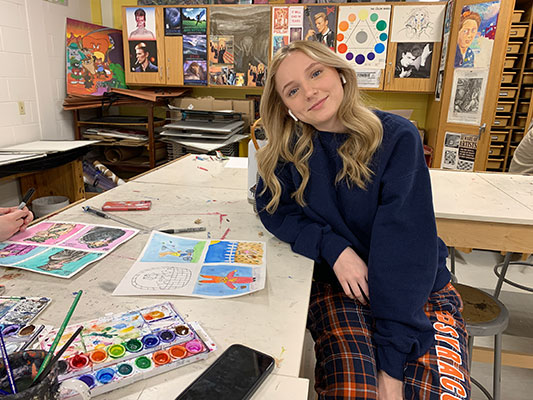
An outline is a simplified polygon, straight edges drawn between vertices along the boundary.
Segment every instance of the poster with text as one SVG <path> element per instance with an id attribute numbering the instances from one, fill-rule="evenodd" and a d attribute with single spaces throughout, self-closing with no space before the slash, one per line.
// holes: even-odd
<path id="1" fill-rule="evenodd" d="M 477 135 L 447 132 L 446 131 L 443 151 L 441 168 L 468 171 L 473 171 L 478 141 L 479 137 Z"/>

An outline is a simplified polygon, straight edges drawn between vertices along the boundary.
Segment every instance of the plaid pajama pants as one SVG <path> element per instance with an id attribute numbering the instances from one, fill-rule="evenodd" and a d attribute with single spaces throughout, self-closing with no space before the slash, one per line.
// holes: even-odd
<path id="1" fill-rule="evenodd" d="M 307 325 L 315 342 L 316 363 L 315 372 L 315 389 L 320 400 L 347 399 L 377 399 L 377 374 L 375 356 L 375 345 L 372 340 L 373 324 L 370 308 L 348 298 L 341 289 L 326 283 L 314 281 L 312 290 Z M 435 339 L 434 343 L 427 353 L 419 358 L 406 364 L 404 376 L 404 398 L 408 400 L 464 400 L 470 398 L 470 381 L 468 369 L 467 338 L 466 328 L 461 315 L 462 301 L 450 282 L 440 291 L 432 293 L 424 309 L 433 324 Z"/>

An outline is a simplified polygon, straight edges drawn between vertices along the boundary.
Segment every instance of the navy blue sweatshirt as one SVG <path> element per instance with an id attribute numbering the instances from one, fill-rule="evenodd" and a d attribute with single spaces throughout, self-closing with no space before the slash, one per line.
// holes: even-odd
<path id="1" fill-rule="evenodd" d="M 446 266 L 447 248 L 437 236 L 429 172 L 425 162 L 422 144 L 417 129 L 407 119 L 376 110 L 383 126 L 383 141 L 373 156 L 369 165 L 374 174 L 365 191 L 353 184 L 350 189 L 344 180 L 335 184 L 336 175 L 342 168 L 342 160 L 336 151 L 346 138 L 345 134 L 317 131 L 313 139 L 314 151 L 309 160 L 310 176 L 304 195 L 306 206 L 301 208 L 290 196 L 300 185 L 301 177 L 292 163 L 281 163 L 275 171 L 283 190 L 279 206 L 272 215 L 263 209 L 271 198 L 269 191 L 260 196 L 265 184 L 260 180 L 257 189 L 257 207 L 264 226 L 279 239 L 290 244 L 293 251 L 315 260 L 315 278 L 339 285 L 332 268 L 340 253 L 350 246 L 368 266 L 370 305 L 375 322 L 373 337 L 377 346 L 377 368 L 402 381 L 405 363 L 425 354 L 433 342 L 433 328 L 423 309 L 431 293 L 442 289 L 451 279 Z"/>

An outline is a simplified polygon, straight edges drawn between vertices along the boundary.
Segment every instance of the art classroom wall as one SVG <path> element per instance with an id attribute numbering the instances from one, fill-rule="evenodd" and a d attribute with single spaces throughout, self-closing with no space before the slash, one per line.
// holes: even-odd
<path id="1" fill-rule="evenodd" d="M 65 29 L 66 17 L 87 21 L 91 20 L 91 2 L 84 0 L 69 0 L 68 6 L 37 0 L 0 0 L 0 8 L 2 15 L 0 22 L 0 96 L 0 147 L 44 139 L 73 139 L 72 116 L 70 112 L 63 112 L 61 105 L 66 93 L 65 74 Z M 0 182 L 0 206 L 17 204 L 20 196 L 17 181 Z M 18 101 L 24 101 L 26 114 L 19 116 Z"/>

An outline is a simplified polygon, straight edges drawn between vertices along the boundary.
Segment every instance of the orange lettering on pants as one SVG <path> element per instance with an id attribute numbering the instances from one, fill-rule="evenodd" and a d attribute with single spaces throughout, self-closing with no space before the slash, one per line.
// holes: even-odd
<path id="1" fill-rule="evenodd" d="M 434 329 L 442 333 L 446 333 L 456 338 L 460 337 L 459 336 L 456 330 L 452 327 L 439 322 L 435 322 L 433 325 Z"/>
<path id="2" fill-rule="evenodd" d="M 461 365 L 462 363 L 462 359 L 461 355 L 451 349 L 442 346 L 436 345 L 435 347 L 437 356 L 440 358 L 442 357 L 447 358 L 453 361 L 457 364 Z"/>
<path id="3" fill-rule="evenodd" d="M 455 326 L 455 320 L 449 312 L 445 311 L 435 311 L 435 314 L 438 320 L 439 321 L 446 324 L 453 326 Z"/>
<path id="4" fill-rule="evenodd" d="M 442 386 L 452 392 L 456 391 L 454 392 L 460 396 L 460 397 L 465 398 L 467 394 L 465 388 L 458 382 L 451 379 L 447 377 L 441 377 L 440 380 Z"/>
<path id="5" fill-rule="evenodd" d="M 461 400 L 458 397 L 451 395 L 447 393 L 442 393 L 444 394 L 441 394 L 440 400 Z"/>
<path id="6" fill-rule="evenodd" d="M 451 345 L 456 351 L 460 353 L 461 351 L 459 343 L 460 342 L 456 339 L 445 336 L 435 334 L 435 339 L 438 341 L 443 341 Z"/>
<path id="7" fill-rule="evenodd" d="M 449 364 L 442 360 L 437 360 L 438 369 L 440 374 L 447 375 L 461 380 L 464 381 L 464 374 L 455 367 L 454 366 Z"/>

